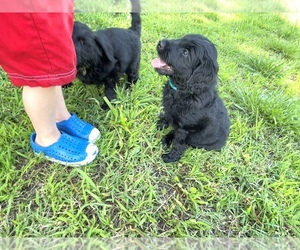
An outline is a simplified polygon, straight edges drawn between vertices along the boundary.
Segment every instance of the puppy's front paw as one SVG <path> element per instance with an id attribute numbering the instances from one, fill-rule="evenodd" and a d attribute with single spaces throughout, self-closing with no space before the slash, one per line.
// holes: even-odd
<path id="1" fill-rule="evenodd" d="M 164 148 L 169 148 L 171 145 L 174 138 L 174 131 L 171 132 L 165 136 L 163 137 L 162 142 Z"/>
<path id="2" fill-rule="evenodd" d="M 170 125 L 169 124 L 168 120 L 164 117 L 160 117 L 160 118 L 157 123 L 157 129 L 161 130 L 166 128 Z"/>
<path id="3" fill-rule="evenodd" d="M 164 154 L 163 153 L 162 158 L 165 163 L 169 163 L 178 161 L 180 158 L 180 156 L 175 156 L 171 153 L 167 153 L 169 154 Z"/>

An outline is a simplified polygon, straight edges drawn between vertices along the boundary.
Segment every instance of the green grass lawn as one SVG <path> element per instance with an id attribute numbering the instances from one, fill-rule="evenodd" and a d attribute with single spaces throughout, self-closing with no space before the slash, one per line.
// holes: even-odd
<path id="1" fill-rule="evenodd" d="M 30 148 L 29 137 L 33 129 L 23 107 L 21 96 L 21 90 L 12 86 L 3 72 L 0 72 L 0 220 L 0 237 L 113 237 L 117 236 L 152 237 L 300 237 L 300 47 L 300 27 L 277 13 L 245 13 L 241 14 L 209 13 L 149 13 L 143 13 L 142 52 L 140 79 L 131 90 L 125 90 L 120 83 L 118 90 L 118 100 L 113 103 L 109 111 L 103 111 L 100 107 L 103 102 L 103 91 L 95 86 L 85 86 L 78 81 L 71 87 L 64 90 L 69 110 L 101 129 L 102 137 L 97 143 L 101 151 L 96 161 L 83 168 L 72 168 L 50 163 L 34 155 Z M 210 152 L 200 149 L 189 149 L 178 163 L 166 164 L 161 160 L 162 148 L 161 139 L 167 131 L 156 131 L 156 123 L 161 107 L 161 91 L 166 78 L 159 75 L 151 68 L 151 61 L 156 55 L 156 45 L 159 39 L 180 37 L 188 33 L 204 34 L 216 45 L 219 55 L 219 93 L 228 109 L 231 121 L 231 131 L 227 145 L 221 152 Z M 76 19 L 85 22 L 93 29 L 115 26 L 127 28 L 130 23 L 129 15 L 125 13 L 114 15 L 110 13 L 76 13 Z"/>

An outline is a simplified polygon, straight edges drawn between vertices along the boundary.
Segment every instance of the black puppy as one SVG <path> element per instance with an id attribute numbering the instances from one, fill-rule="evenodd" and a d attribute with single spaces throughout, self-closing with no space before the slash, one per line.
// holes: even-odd
<path id="1" fill-rule="evenodd" d="M 168 147 L 172 145 L 172 150 L 168 153 L 162 156 L 164 162 L 171 162 L 178 161 L 184 153 L 188 146 L 207 149 L 205 150 L 219 150 L 224 146 L 228 137 L 230 124 L 228 114 L 226 108 L 217 93 L 217 75 L 219 67 L 217 61 L 217 52 L 215 46 L 206 38 L 200 35 L 187 35 L 182 38 L 175 40 L 163 40 L 158 43 L 157 50 L 159 58 L 152 61 L 152 65 L 159 74 L 168 76 L 168 80 L 164 87 L 163 94 L 163 112 L 157 125 L 160 130 L 172 124 L 173 130 L 163 138 L 163 143 Z"/>
<path id="2" fill-rule="evenodd" d="M 138 0 L 131 0 L 132 8 L 131 15 L 132 19 L 130 28 L 126 29 L 118 28 L 111 28 L 100 30 L 93 32 L 86 24 L 76 21 L 74 24 L 73 36 L 72 37 L 75 47 L 77 58 L 77 78 L 84 83 L 89 84 L 105 84 L 105 94 L 108 99 L 112 100 L 116 98 L 115 88 L 121 76 L 125 73 L 129 83 L 136 83 L 139 77 L 140 58 L 141 50 L 141 44 L 140 40 L 141 32 L 140 1 Z M 107 109 L 107 104 L 102 107 Z"/>

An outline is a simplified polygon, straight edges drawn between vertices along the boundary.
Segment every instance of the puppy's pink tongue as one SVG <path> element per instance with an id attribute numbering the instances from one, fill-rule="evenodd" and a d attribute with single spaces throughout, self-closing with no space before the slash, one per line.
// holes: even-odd
<path id="1" fill-rule="evenodd" d="M 166 63 L 159 58 L 156 58 L 152 60 L 152 63 L 151 63 L 154 68 L 161 68 L 169 65 L 166 64 Z"/>

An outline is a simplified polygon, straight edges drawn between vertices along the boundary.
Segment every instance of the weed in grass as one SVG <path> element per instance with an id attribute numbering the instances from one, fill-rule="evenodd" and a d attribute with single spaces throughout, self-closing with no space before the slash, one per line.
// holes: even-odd
<path id="1" fill-rule="evenodd" d="M 281 79 L 283 76 L 283 74 L 286 74 L 289 68 L 283 60 L 278 57 L 270 57 L 266 58 L 265 56 L 261 55 L 262 56 L 257 56 L 247 55 L 243 63 L 243 66 L 255 75 L 261 75 L 266 78 L 271 79 Z"/>
<path id="2" fill-rule="evenodd" d="M 282 39 L 275 38 L 273 39 L 265 39 L 267 40 L 263 42 L 262 46 L 266 49 L 274 52 L 280 56 L 281 56 L 284 58 L 290 59 L 294 59 L 299 58 L 300 55 L 299 44 L 286 41 Z"/>
<path id="3" fill-rule="evenodd" d="M 270 124 L 270 125 L 275 127 L 279 130 L 287 131 L 291 131 L 295 134 L 295 139 L 299 139 L 300 133 L 300 122 L 299 111 L 300 103 L 298 98 L 292 98 L 280 90 L 278 91 L 270 92 L 264 91 L 258 88 L 242 88 L 240 87 L 233 90 L 233 94 L 235 97 L 238 104 L 236 104 L 237 107 L 247 113 L 252 117 L 253 121 L 262 119 L 262 121 Z"/>

